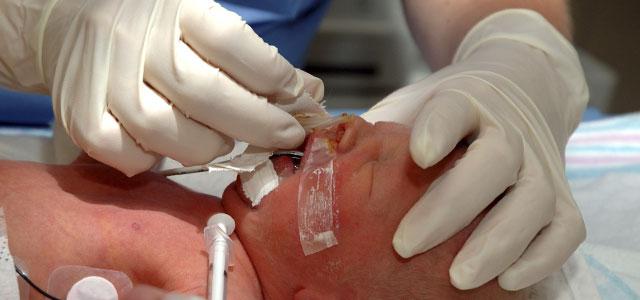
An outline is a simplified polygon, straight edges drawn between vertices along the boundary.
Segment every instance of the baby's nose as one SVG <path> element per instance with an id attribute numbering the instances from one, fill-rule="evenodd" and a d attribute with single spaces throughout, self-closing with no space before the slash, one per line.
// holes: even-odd
<path id="1" fill-rule="evenodd" d="M 357 143 L 358 139 L 362 138 L 366 133 L 366 128 L 371 127 L 371 124 L 367 123 L 365 120 L 358 116 L 354 116 L 349 118 L 347 122 L 341 124 L 343 127 L 343 131 L 338 141 L 338 151 L 343 153 L 351 150 Z"/>

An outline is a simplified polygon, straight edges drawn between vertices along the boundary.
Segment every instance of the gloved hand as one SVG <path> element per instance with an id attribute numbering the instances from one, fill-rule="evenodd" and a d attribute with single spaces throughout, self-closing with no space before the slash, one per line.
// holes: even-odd
<path id="1" fill-rule="evenodd" d="M 130 176 L 148 169 L 162 156 L 168 156 L 186 165 L 203 164 L 232 150 L 233 138 L 261 147 L 292 148 L 303 142 L 305 132 L 293 117 L 273 104 L 285 105 L 299 101 L 305 91 L 311 94 L 307 101 L 320 100 L 323 92 L 322 81 L 296 69 L 277 53 L 277 49 L 264 43 L 239 16 L 208 0 L 59 0 L 41 1 L 7 0 L 0 4 L 1 36 L 8 37 L 0 55 L 0 83 L 14 88 L 51 93 L 56 116 L 76 144 L 94 158 L 115 167 Z"/>
<path id="2" fill-rule="evenodd" d="M 532 285 L 559 268 L 585 238 L 585 227 L 564 175 L 564 151 L 568 138 L 579 122 L 589 95 L 575 49 L 541 15 L 529 10 L 506 10 L 487 17 L 470 31 L 461 44 L 451 65 L 417 83 L 396 91 L 371 109 L 364 117 L 370 121 L 394 121 L 413 126 L 410 149 L 413 158 L 418 165 L 424 168 L 434 165 L 465 138 L 470 144 L 464 157 L 449 171 L 436 181 L 401 221 L 393 240 L 394 249 L 403 257 L 410 257 L 428 250 L 444 241 L 467 225 L 496 199 L 497 203 L 491 208 L 457 255 L 450 269 L 451 283 L 459 289 L 475 288 L 498 276 L 500 287 L 509 290 L 517 290 Z"/>

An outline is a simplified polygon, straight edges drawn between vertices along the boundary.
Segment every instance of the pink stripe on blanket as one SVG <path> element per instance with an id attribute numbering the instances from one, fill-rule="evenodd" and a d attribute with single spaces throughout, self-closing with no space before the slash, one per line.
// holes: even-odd
<path id="1" fill-rule="evenodd" d="M 587 165 L 602 164 L 626 164 L 633 163 L 631 164 L 640 163 L 640 155 L 636 156 L 629 157 L 629 156 L 624 157 L 620 156 L 612 156 L 590 157 L 580 157 L 570 156 L 566 157 L 566 164 L 583 164 Z"/>
<path id="2" fill-rule="evenodd" d="M 636 142 L 640 142 L 640 134 L 635 133 L 631 134 L 609 134 L 582 136 L 578 136 L 572 137 L 569 141 L 570 144 L 581 143 L 596 143 L 601 144 L 604 142 L 618 141 L 621 142 L 629 142 L 633 141 Z"/>

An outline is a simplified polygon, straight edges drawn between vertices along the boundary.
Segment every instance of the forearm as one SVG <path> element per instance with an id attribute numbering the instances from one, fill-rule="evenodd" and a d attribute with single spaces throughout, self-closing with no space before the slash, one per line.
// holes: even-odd
<path id="1" fill-rule="evenodd" d="M 492 13 L 509 8 L 526 8 L 536 11 L 546 18 L 556 29 L 569 39 L 571 35 L 571 19 L 569 13 L 567 0 L 454 0 L 404 0 L 404 4 L 407 21 L 416 42 L 421 50 L 423 56 L 434 71 L 450 64 L 458 46 L 468 31 L 478 22 Z"/>
<path id="2" fill-rule="evenodd" d="M 59 267 L 66 265 L 84 266 L 125 272 L 135 284 L 149 284 L 171 291 L 181 291 L 200 294 L 205 294 L 206 259 L 202 237 L 202 231 L 208 217 L 222 210 L 216 199 L 188 191 L 156 174 L 148 173 L 129 178 L 106 166 L 84 157 L 70 165 L 58 166 L 0 160 L 0 207 L 4 208 L 11 255 L 20 259 L 33 281 L 39 286 L 45 288 L 52 272 Z M 239 243 L 234 249 L 242 253 L 242 247 Z M 243 261 L 242 268 L 250 265 Z"/>

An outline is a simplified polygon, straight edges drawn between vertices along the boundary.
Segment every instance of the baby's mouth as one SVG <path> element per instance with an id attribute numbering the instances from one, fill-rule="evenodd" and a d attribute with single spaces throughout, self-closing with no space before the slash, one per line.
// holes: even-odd
<path id="1" fill-rule="evenodd" d="M 350 123 L 350 118 L 345 116 L 344 121 L 325 128 L 315 130 L 307 136 L 304 143 L 295 150 L 303 151 L 304 155 L 301 159 L 297 157 L 285 155 L 271 157 L 271 161 L 275 170 L 281 180 L 295 174 L 300 170 L 302 170 L 307 163 L 314 163 L 309 161 L 310 154 L 313 150 L 312 145 L 320 140 L 324 140 L 323 143 L 327 145 L 324 151 L 328 151 L 333 153 L 337 152 L 338 145 L 347 128 Z"/>
<path id="2" fill-rule="evenodd" d="M 335 119 L 337 121 L 331 125 L 313 130 L 306 138 L 304 143 L 296 149 L 290 149 L 291 152 L 297 152 L 304 151 L 301 159 L 299 156 L 286 154 L 287 150 L 278 151 L 280 154 L 270 157 L 269 163 L 261 165 L 253 172 L 240 174 L 239 179 L 241 183 L 243 198 L 254 207 L 260 204 L 263 198 L 274 190 L 285 181 L 287 181 L 295 175 L 312 172 L 317 172 L 314 170 L 325 168 L 327 163 L 331 162 L 336 158 L 338 151 L 338 146 L 346 131 L 353 122 L 353 118 L 349 116 L 345 115 Z"/>
<path id="3" fill-rule="evenodd" d="M 300 169 L 301 159 L 293 156 L 282 155 L 280 156 L 275 156 L 270 159 L 276 172 L 281 179 L 289 177 L 295 174 Z"/>

